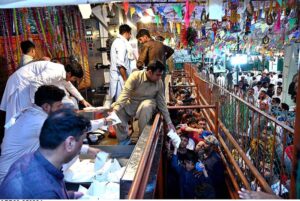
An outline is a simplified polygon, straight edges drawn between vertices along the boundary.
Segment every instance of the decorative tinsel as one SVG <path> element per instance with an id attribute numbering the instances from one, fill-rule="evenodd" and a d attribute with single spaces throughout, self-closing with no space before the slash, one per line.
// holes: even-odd
<path id="1" fill-rule="evenodd" d="M 197 31 L 192 27 L 188 27 L 186 37 L 187 43 L 189 47 L 193 47 L 195 44 L 197 37 Z"/>

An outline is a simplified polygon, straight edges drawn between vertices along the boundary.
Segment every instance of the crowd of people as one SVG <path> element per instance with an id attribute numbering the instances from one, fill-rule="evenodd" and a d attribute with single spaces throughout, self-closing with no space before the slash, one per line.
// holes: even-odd
<path id="1" fill-rule="evenodd" d="M 226 76 L 218 74 L 215 75 L 211 72 L 208 77 L 210 77 L 210 82 L 216 82 L 220 87 L 221 106 L 222 114 L 227 109 L 234 114 L 238 114 L 238 118 L 232 118 L 223 114 L 221 118 L 224 122 L 226 126 L 231 125 L 232 129 L 228 127 L 238 142 L 242 143 L 248 157 L 253 163 L 265 178 L 275 193 L 283 197 L 287 195 L 290 190 L 290 179 L 292 168 L 293 155 L 291 154 L 294 147 L 294 135 L 282 127 L 283 124 L 291 128 L 295 128 L 295 124 L 296 108 L 284 102 L 290 98 L 295 105 L 296 101 L 297 82 L 298 76 L 294 76 L 284 97 L 283 94 L 283 79 L 281 73 L 269 72 L 265 70 L 256 74 L 244 72 L 239 73 L 239 78 L 237 83 L 233 85 L 232 78 L 232 74 L 228 73 Z M 228 89 L 231 93 L 256 107 L 261 111 L 273 117 L 275 120 L 270 120 L 263 115 L 246 106 L 247 110 L 241 102 L 236 99 L 229 98 L 223 93 L 222 88 Z M 236 150 L 231 150 L 233 155 L 243 170 L 245 167 L 239 158 L 236 154 Z M 275 123 L 276 119 L 282 125 Z M 276 149 L 271 149 L 275 143 Z M 283 190 L 279 193 L 279 187 Z M 281 170 L 281 164 L 283 167 Z"/>
<path id="2" fill-rule="evenodd" d="M 292 101 L 288 103 L 284 102 L 287 98 L 283 99 L 283 78 L 282 73 L 278 72 L 268 72 L 268 70 L 251 72 L 242 72 L 238 73 L 238 82 L 235 74 L 233 76 L 233 72 L 227 71 L 227 73 L 213 73 L 212 69 L 208 72 L 204 67 L 201 71 L 200 75 L 211 82 L 217 84 L 222 87 L 227 89 L 235 95 L 245 100 L 256 107 L 265 112 L 271 115 L 278 120 L 283 122 L 289 126 L 294 128 L 295 114 L 296 93 L 297 89 L 297 74 L 293 77 L 292 81 L 289 85 L 288 93 L 285 97 L 290 96 Z"/>
<path id="3" fill-rule="evenodd" d="M 168 198 L 205 199 L 224 199 L 229 198 L 228 191 L 226 190 L 225 175 L 225 167 L 220 156 L 219 142 L 213 133 L 209 131 L 207 121 L 201 114 L 199 109 L 178 109 L 169 111 L 174 124 L 176 127 L 176 132 L 180 137 L 181 141 L 177 148 L 176 142 L 171 138 L 165 141 L 166 155 L 168 159 L 167 172 L 167 182 L 171 188 L 167 188 Z M 187 81 L 184 77 L 172 78 L 173 87 L 170 90 L 170 106 L 179 106 L 196 105 L 196 101 L 195 88 L 189 87 L 181 87 L 187 84 Z"/>
<path id="4" fill-rule="evenodd" d="M 1 102 L 0 109 L 6 113 L 4 137 L 1 147 L 0 164 L 0 198 L 39 199 L 59 199 L 78 198 L 83 195 L 75 192 L 68 192 L 64 184 L 61 167 L 73 159 L 79 152 L 95 157 L 100 150 L 82 144 L 87 132 L 93 131 L 104 125 L 108 126 L 112 124 L 112 120 L 106 118 L 88 121 L 74 112 L 79 109 L 78 105 L 79 101 L 85 107 L 92 106 L 83 97 L 74 85 L 78 84 L 84 75 L 83 68 L 74 57 L 66 58 L 51 59 L 47 57 L 37 58 L 36 47 L 32 41 L 22 41 L 21 46 L 23 54 L 19 68 L 8 79 Z M 116 38 L 111 48 L 110 89 L 109 96 L 112 101 L 109 105 L 111 112 L 115 112 L 122 122 L 114 126 L 117 133 L 118 143 L 125 145 L 130 143 L 130 137 L 128 131 L 128 123 L 134 118 L 138 119 L 140 134 L 157 108 L 162 112 L 170 130 L 175 130 L 169 115 L 164 95 L 164 85 L 161 78 L 165 70 L 166 59 L 173 53 L 172 48 L 165 46 L 162 42 L 152 39 L 148 30 L 142 28 L 137 35 L 138 41 L 143 45 L 140 52 L 140 56 L 136 58 L 127 42 L 131 37 L 131 29 L 126 23 L 119 27 L 120 35 Z M 47 184 L 41 189 L 40 182 Z M 136 66 L 132 65 L 135 60 Z"/>
<path id="5" fill-rule="evenodd" d="M 81 152 L 95 157 L 101 150 L 82 145 L 87 132 L 97 129 L 101 126 L 113 124 L 110 119 L 93 120 L 89 121 L 74 112 L 78 107 L 78 102 L 87 107 L 92 106 L 82 96 L 73 84 L 80 82 L 84 73 L 81 65 L 74 58 L 50 60 L 47 56 L 36 60 L 35 45 L 30 41 L 26 41 L 21 44 L 23 55 L 19 69 L 9 77 L 1 103 L 0 109 L 6 112 L 4 140 L 1 145 L 0 166 L 0 198 L 41 199 L 56 199 L 79 198 L 82 194 L 75 192 L 68 192 L 64 184 L 63 175 L 60 170 L 64 164 L 70 161 Z M 128 42 L 131 37 L 131 27 L 124 23 L 119 28 L 119 34 L 112 44 L 110 54 L 111 58 L 109 99 L 106 105 L 120 118 L 121 123 L 114 126 L 119 145 L 126 145 L 133 144 L 128 128 L 131 121 L 137 120 L 139 129 L 137 138 L 157 111 L 161 111 L 169 131 L 175 131 L 180 138 L 179 146 L 172 137 L 165 142 L 165 154 L 168 160 L 168 167 L 167 177 L 169 198 L 183 198 L 187 199 L 200 198 L 208 199 L 213 198 L 229 198 L 225 180 L 225 167 L 221 158 L 219 143 L 215 135 L 208 128 L 207 121 L 201 114 L 199 109 L 181 109 L 168 111 L 165 95 L 164 73 L 166 69 L 166 60 L 174 53 L 173 49 L 165 45 L 159 40 L 154 40 L 147 29 L 140 29 L 136 37 L 141 45 L 139 56 L 135 55 Z M 227 74 L 226 79 L 222 74 L 217 77 L 210 71 L 208 77 L 211 82 L 216 82 L 222 86 L 226 86 L 236 95 L 275 117 L 280 121 L 287 122 L 289 126 L 293 126 L 293 114 L 288 105 L 282 102 L 282 76 L 271 73 L 262 72 L 262 76 L 248 76 L 241 74 L 238 82 L 235 86 Z M 196 105 L 196 87 L 175 87 L 171 89 L 170 106 Z M 187 84 L 185 78 L 178 78 L 172 81 L 174 85 Z M 47 185 L 40 187 L 41 181 Z M 295 86 L 291 91 L 293 94 Z"/>

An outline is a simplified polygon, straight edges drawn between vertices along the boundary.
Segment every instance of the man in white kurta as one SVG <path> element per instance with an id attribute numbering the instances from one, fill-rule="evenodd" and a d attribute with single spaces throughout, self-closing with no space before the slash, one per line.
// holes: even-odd
<path id="1" fill-rule="evenodd" d="M 119 96 L 123 88 L 125 82 L 128 77 L 130 72 L 131 72 L 130 64 L 130 60 L 133 55 L 132 49 L 128 41 L 131 37 L 131 28 L 126 24 L 124 24 L 119 27 L 119 35 L 114 41 L 111 47 L 110 55 L 111 59 L 110 74 L 110 84 L 109 95 L 112 101 L 114 102 Z"/>
<path id="2" fill-rule="evenodd" d="M 61 101 L 64 96 L 64 91 L 55 86 L 51 85 L 42 85 L 38 90 L 36 94 L 36 99 L 40 101 L 39 106 L 35 104 L 28 108 L 22 111 L 15 119 L 14 123 L 6 125 L 7 129 L 5 131 L 3 142 L 1 146 L 0 167 L 0 185 L 8 171 L 11 165 L 23 155 L 29 153 L 36 151 L 39 147 L 39 140 L 40 132 L 44 122 L 47 118 L 50 113 L 56 111 L 64 106 Z M 92 156 L 95 156 L 96 153 L 100 151 L 99 149 L 91 148 L 87 145 L 83 145 L 80 153 L 87 153 Z M 105 122 L 103 118 L 99 120 L 91 120 L 92 130 L 93 131 L 104 125 L 106 121 Z"/>
<path id="3" fill-rule="evenodd" d="M 38 87 L 42 85 L 52 84 L 67 90 L 71 94 L 78 100 L 82 102 L 86 107 L 91 105 L 86 101 L 84 99 L 77 89 L 73 85 L 70 81 L 74 81 L 82 77 L 77 77 L 72 74 L 72 72 L 67 72 L 64 65 L 47 61 L 37 61 L 24 66 L 12 74 L 9 78 L 7 82 L 5 90 L 1 101 L 0 110 L 6 111 L 6 118 L 5 123 L 7 123 L 12 117 L 20 112 L 24 109 L 31 106 L 34 101 L 34 95 Z"/>

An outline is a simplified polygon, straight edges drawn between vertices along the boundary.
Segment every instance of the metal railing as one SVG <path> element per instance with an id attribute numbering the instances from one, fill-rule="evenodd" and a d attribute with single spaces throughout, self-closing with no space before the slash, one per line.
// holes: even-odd
<path id="1" fill-rule="evenodd" d="M 255 107 L 241 98 L 236 96 L 225 89 L 213 83 L 201 79 L 196 69 L 189 64 L 184 67 L 185 74 L 190 78 L 190 83 L 194 83 L 197 87 L 197 98 L 200 103 L 207 105 L 218 100 L 220 105 L 219 112 L 219 139 L 223 148 L 224 154 L 231 169 L 236 170 L 234 175 L 239 186 L 254 190 L 260 187 L 267 192 L 275 192 L 283 197 L 288 197 L 290 190 L 294 186 L 290 186 L 292 162 L 290 158 L 291 147 L 294 133 L 293 129 L 264 112 Z M 233 158 L 245 176 L 245 178 L 240 177 L 237 173 L 237 165 L 233 162 Z M 208 118 L 214 118 L 214 111 L 210 110 L 211 111 L 205 114 Z"/>
<path id="2" fill-rule="evenodd" d="M 157 144 L 158 143 L 159 135 L 161 134 L 162 130 L 162 124 L 161 115 L 157 114 L 155 117 L 153 124 L 151 128 L 149 136 L 147 140 L 147 143 L 144 149 L 143 155 L 141 160 L 139 163 L 137 171 L 129 192 L 128 195 L 128 199 L 143 199 L 148 181 L 153 161 Z"/>

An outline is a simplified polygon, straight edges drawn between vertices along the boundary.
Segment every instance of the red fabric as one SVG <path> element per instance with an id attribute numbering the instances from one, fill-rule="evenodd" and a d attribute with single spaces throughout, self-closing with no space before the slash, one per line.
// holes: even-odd
<path id="1" fill-rule="evenodd" d="M 195 132 L 189 132 L 188 134 L 190 138 L 194 140 L 195 144 L 198 144 L 199 142 L 203 140 L 203 139 L 200 138 L 199 135 L 200 137 L 199 133 Z"/>
<path id="2" fill-rule="evenodd" d="M 109 126 L 108 130 L 109 132 L 109 137 L 112 138 L 116 138 L 116 132 L 113 126 Z"/>
<path id="3" fill-rule="evenodd" d="M 287 156 L 288 156 L 291 161 L 293 157 L 293 145 L 289 145 L 291 146 L 286 147 L 285 152 Z"/>

